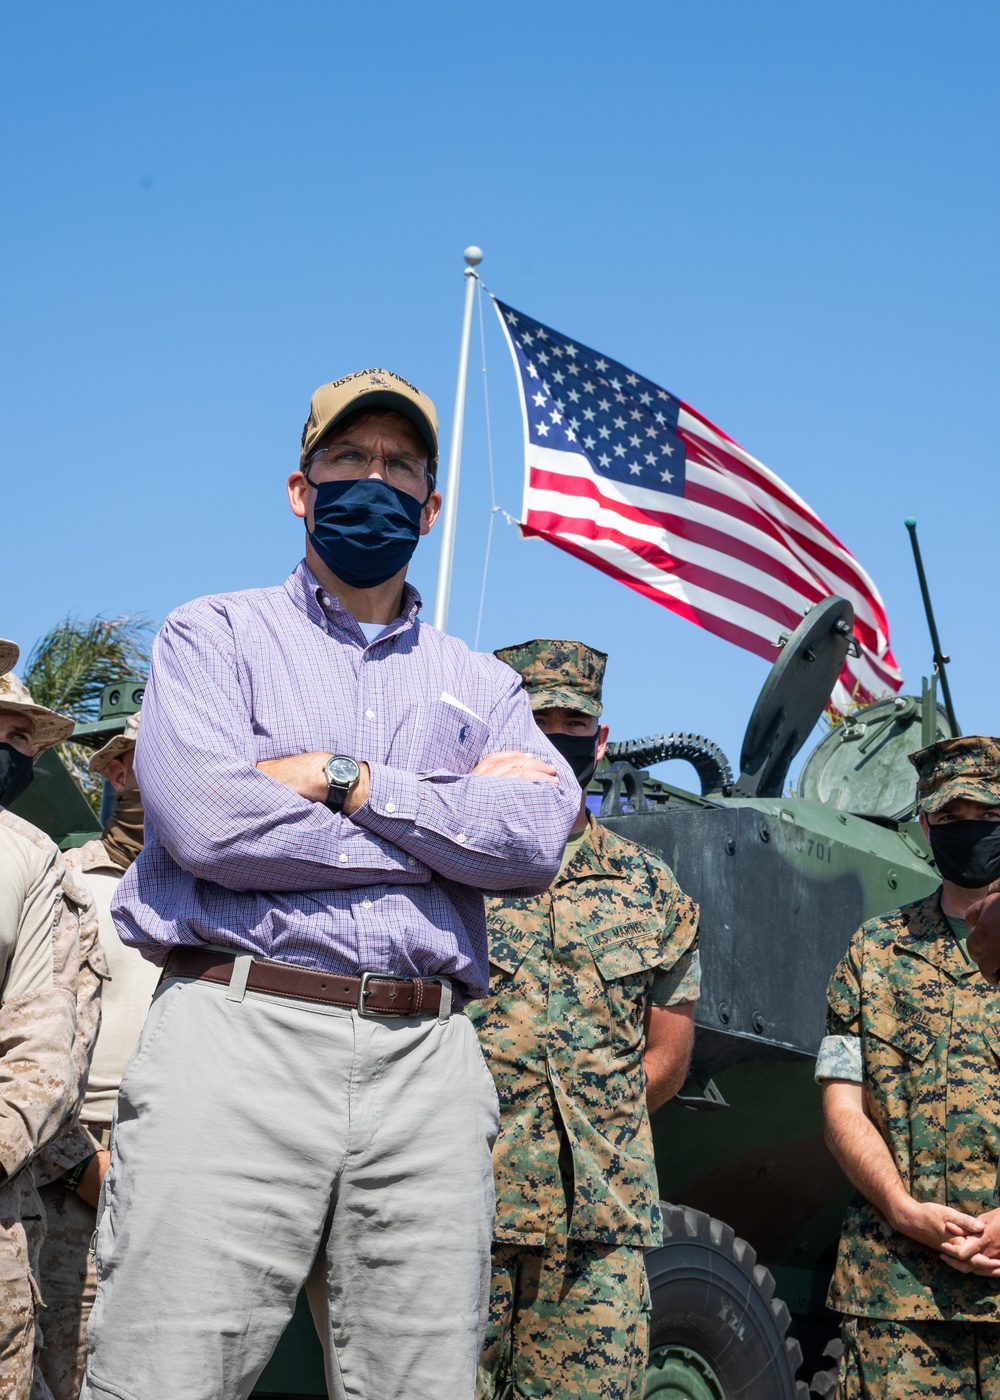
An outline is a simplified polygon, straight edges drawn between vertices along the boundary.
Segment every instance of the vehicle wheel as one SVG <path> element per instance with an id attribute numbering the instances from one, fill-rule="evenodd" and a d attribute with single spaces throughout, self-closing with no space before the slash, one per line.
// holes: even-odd
<path id="1" fill-rule="evenodd" d="M 785 1304 L 774 1297 L 774 1279 L 756 1260 L 755 1251 L 723 1222 L 695 1210 L 661 1203 L 664 1222 L 664 1245 L 645 1256 L 652 1302 L 650 1355 L 645 1392 L 646 1400 L 783 1400 L 808 1400 L 807 1386 L 794 1378 L 802 1358 L 798 1343 L 786 1335 L 791 1317 Z"/>
<path id="2" fill-rule="evenodd" d="M 810 1382 L 809 1393 L 811 1397 L 816 1397 L 820 1400 L 832 1400 L 836 1392 L 840 1359 L 843 1354 L 843 1344 L 839 1337 L 830 1341 L 824 1351 L 823 1358 L 832 1362 L 830 1368 L 817 1371 Z"/>

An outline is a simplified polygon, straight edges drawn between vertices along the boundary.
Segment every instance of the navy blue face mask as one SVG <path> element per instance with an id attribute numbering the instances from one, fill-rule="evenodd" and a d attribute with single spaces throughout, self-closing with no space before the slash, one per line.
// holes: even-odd
<path id="1" fill-rule="evenodd" d="M 336 576 L 351 587 L 370 588 L 385 582 L 408 564 L 420 536 L 420 523 L 423 503 L 379 478 L 325 481 L 317 486 L 314 510 L 314 528 L 308 535 L 318 555 Z"/>

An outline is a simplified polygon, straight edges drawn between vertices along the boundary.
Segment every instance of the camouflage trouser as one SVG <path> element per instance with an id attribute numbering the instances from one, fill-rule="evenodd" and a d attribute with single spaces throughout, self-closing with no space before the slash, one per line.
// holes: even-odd
<path id="1" fill-rule="evenodd" d="M 558 1233 L 545 1247 L 493 1244 L 490 1305 L 486 1337 L 477 1379 L 477 1400 L 623 1400 L 642 1400 L 647 1366 L 650 1300 L 642 1247 L 595 1244 L 566 1240 L 564 1221 Z"/>
<path id="2" fill-rule="evenodd" d="M 33 1267 L 35 1260 L 32 1240 L 40 1242 L 44 1229 L 44 1212 L 29 1170 L 0 1185 L 0 1400 L 31 1400 L 35 1349 L 39 1329 L 36 1320 L 41 1301 Z"/>
<path id="3" fill-rule="evenodd" d="M 41 1189 L 47 1220 L 47 1231 L 41 1257 L 40 1269 L 46 1309 L 44 1323 L 44 1345 L 41 1355 L 41 1369 L 54 1400 L 78 1400 L 82 1386 L 85 1362 L 86 1329 L 96 1290 L 96 1266 L 89 1249 L 96 1226 L 96 1211 L 57 1181 Z"/>
<path id="4" fill-rule="evenodd" d="M 1000 1324 L 905 1321 L 847 1318 L 843 1327 L 844 1352 L 840 1365 L 836 1400 L 888 1400 L 924 1396 L 940 1400 L 1000 1400 Z"/>

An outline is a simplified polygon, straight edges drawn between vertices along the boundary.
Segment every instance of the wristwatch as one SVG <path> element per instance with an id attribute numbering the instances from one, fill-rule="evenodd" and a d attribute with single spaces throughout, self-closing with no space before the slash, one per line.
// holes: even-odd
<path id="1" fill-rule="evenodd" d="M 324 769 L 328 785 L 328 792 L 324 803 L 335 811 L 341 811 L 348 792 L 360 776 L 360 765 L 351 757 L 342 755 L 335 755 L 326 762 Z"/>

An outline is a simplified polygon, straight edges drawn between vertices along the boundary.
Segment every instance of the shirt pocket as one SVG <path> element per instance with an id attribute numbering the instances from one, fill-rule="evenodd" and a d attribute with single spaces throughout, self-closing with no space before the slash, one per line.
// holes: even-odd
<path id="1" fill-rule="evenodd" d="M 586 935 L 586 942 L 603 985 L 610 1018 L 609 1031 L 612 1044 L 619 1050 L 634 1050 L 640 1041 L 647 1001 L 657 971 L 663 962 L 664 953 L 660 933 L 645 923 L 628 921 Z"/>
<path id="2" fill-rule="evenodd" d="M 537 938 L 536 932 L 521 929 L 505 920 L 490 917 L 488 922 L 489 956 L 491 967 L 491 993 L 495 993 L 499 987 L 516 976 L 527 953 Z"/>
<path id="3" fill-rule="evenodd" d="M 480 760 L 490 735 L 489 725 L 472 712 L 443 701 L 419 706 L 414 717 L 414 754 L 417 762 L 405 765 L 422 774 L 441 772 L 464 775 L 469 773 Z"/>
<path id="4" fill-rule="evenodd" d="M 917 1065 L 925 1061 L 947 1025 L 947 1018 L 942 1012 L 929 1010 L 897 995 L 871 1008 L 865 1018 L 865 1033 Z"/>

